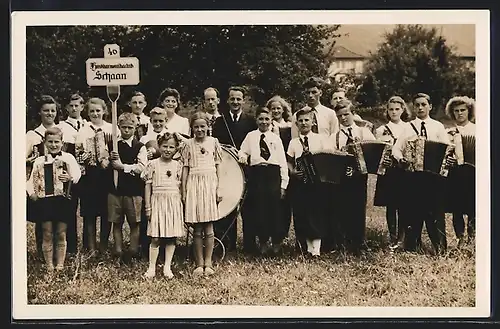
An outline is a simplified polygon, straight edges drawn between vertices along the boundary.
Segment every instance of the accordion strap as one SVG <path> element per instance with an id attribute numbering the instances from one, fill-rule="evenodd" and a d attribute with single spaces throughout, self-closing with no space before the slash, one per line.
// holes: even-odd
<path id="1" fill-rule="evenodd" d="M 32 130 L 41 137 L 42 141 L 44 140 L 44 136 L 39 132 L 36 130 Z"/>
<path id="2" fill-rule="evenodd" d="M 419 132 L 413 123 L 411 121 L 410 124 L 413 129 L 417 135 L 418 137 L 420 134 Z"/>
<path id="3" fill-rule="evenodd" d="M 386 123 L 385 127 L 388 132 L 389 132 L 390 136 L 394 139 L 396 139 L 392 131 Z"/>

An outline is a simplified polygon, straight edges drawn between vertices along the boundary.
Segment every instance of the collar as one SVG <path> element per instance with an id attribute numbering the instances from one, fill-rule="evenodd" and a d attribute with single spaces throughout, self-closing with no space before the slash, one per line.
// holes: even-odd
<path id="1" fill-rule="evenodd" d="M 347 131 L 350 127 L 351 128 L 354 130 L 358 127 L 357 125 L 353 123 L 353 124 L 349 126 L 345 126 L 341 124 L 340 123 L 340 128 Z"/>
<path id="2" fill-rule="evenodd" d="M 318 108 L 322 107 L 322 106 L 321 102 L 318 102 L 318 104 L 316 106 L 312 107 L 308 105 L 309 108 L 312 109 L 314 108 L 316 112 L 318 109 Z"/>
<path id="3" fill-rule="evenodd" d="M 43 135 L 47 129 L 44 125 L 43 127 L 43 124 L 40 124 L 39 126 L 34 129 L 42 133 Z M 48 128 L 56 127 L 56 126 L 55 122 L 53 125 Z"/>
<path id="4" fill-rule="evenodd" d="M 259 132 L 259 136 L 262 134 L 264 134 L 267 138 L 269 134 L 273 134 L 271 128 L 271 126 L 267 131 L 263 132 L 258 129 L 256 130 Z"/>
<path id="5" fill-rule="evenodd" d="M 73 117 L 69 117 L 65 120 L 68 121 L 70 123 L 77 124 L 77 122 L 80 122 L 81 126 L 84 122 L 83 118 L 80 117 L 79 119 L 71 118 Z"/>
<path id="6" fill-rule="evenodd" d="M 155 137 L 161 135 L 165 134 L 167 131 L 168 130 L 164 127 L 160 132 L 156 132 L 153 130 L 151 130 L 151 134 L 155 136 Z"/>
<path id="7" fill-rule="evenodd" d="M 399 127 L 397 126 L 402 126 L 406 123 L 404 121 L 400 120 L 398 124 L 397 122 L 397 124 L 392 122 L 393 121 L 389 121 L 387 124 L 388 126 L 392 126 Z"/>
<path id="8" fill-rule="evenodd" d="M 311 131 L 310 131 L 306 134 L 305 135 L 299 132 L 299 136 L 302 140 L 304 137 L 308 137 L 308 139 L 312 136 L 310 135 L 314 135 L 315 133 Z"/>
<path id="9" fill-rule="evenodd" d="M 218 110 L 215 110 L 213 114 L 206 112 L 206 113 L 209 117 L 210 119 L 215 118 L 217 118 L 221 116 L 221 115 Z"/>
<path id="10" fill-rule="evenodd" d="M 125 141 L 131 148 L 134 136 L 133 135 L 128 139 L 126 140 L 121 137 L 122 136 L 118 137 L 118 141 Z"/>
<path id="11" fill-rule="evenodd" d="M 241 109 L 236 113 L 236 117 L 238 121 L 243 111 Z M 230 118 L 233 119 L 234 113 L 235 112 L 233 112 L 230 110 L 229 109 Z"/>
<path id="12" fill-rule="evenodd" d="M 427 118 L 423 120 L 419 118 L 415 118 L 416 123 L 419 125 L 421 125 L 422 122 L 425 122 L 426 124 L 430 123 L 432 119 L 431 119 L 429 115 Z"/>

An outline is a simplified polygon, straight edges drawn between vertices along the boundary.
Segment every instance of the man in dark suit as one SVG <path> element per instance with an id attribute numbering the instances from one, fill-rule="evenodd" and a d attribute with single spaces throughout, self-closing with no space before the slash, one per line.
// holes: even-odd
<path id="1" fill-rule="evenodd" d="M 242 108 L 245 101 L 245 88 L 235 86 L 228 89 L 228 99 L 229 111 L 221 112 L 222 116 L 218 117 L 215 121 L 212 128 L 212 135 L 218 139 L 220 143 L 231 145 L 239 150 L 242 143 L 248 132 L 257 129 L 256 121 L 253 117 L 243 113 Z M 223 241 L 228 252 L 236 249 L 237 232 L 236 219 L 238 209 L 236 208 L 233 212 L 216 222 L 214 226 L 216 236 L 221 237 L 226 233 Z M 245 220 L 247 211 L 244 203 L 241 206 L 241 214 L 243 221 L 243 231 L 244 251 L 250 253 L 256 250 L 255 239 L 251 228 Z"/>

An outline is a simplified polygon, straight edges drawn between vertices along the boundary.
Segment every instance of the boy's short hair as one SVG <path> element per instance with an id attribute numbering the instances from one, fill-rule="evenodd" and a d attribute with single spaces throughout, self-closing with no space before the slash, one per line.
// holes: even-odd
<path id="1" fill-rule="evenodd" d="M 99 105 L 101 106 L 104 112 L 104 113 L 108 113 L 107 108 L 106 102 L 102 99 L 97 97 L 92 97 L 86 102 L 85 107 L 85 111 L 87 112 L 90 104 Z"/>
<path id="2" fill-rule="evenodd" d="M 131 100 L 134 97 L 138 96 L 142 96 L 144 99 L 145 100 L 146 100 L 146 96 L 140 91 L 136 91 L 138 90 L 134 91 L 133 91 L 130 97 Z"/>
<path id="3" fill-rule="evenodd" d="M 216 93 L 216 97 L 219 98 L 220 98 L 220 94 L 217 88 L 213 87 L 209 87 L 205 89 L 203 93 L 204 96 L 206 92 L 210 91 L 214 91 Z"/>
<path id="4" fill-rule="evenodd" d="M 264 113 L 270 115 L 271 115 L 271 114 L 270 110 L 266 107 L 259 107 L 256 111 L 255 115 L 256 119 L 260 114 Z"/>
<path id="5" fill-rule="evenodd" d="M 201 111 L 197 111 L 191 116 L 189 122 L 191 128 L 195 121 L 201 119 L 206 121 L 208 127 L 210 121 L 207 114 L 205 112 Z"/>
<path id="6" fill-rule="evenodd" d="M 47 141 L 47 137 L 50 136 L 59 136 L 62 141 L 63 136 L 63 132 L 62 131 L 59 127 L 56 126 L 54 127 L 47 128 L 44 134 L 45 141 L 46 139 Z"/>
<path id="7" fill-rule="evenodd" d="M 167 114 L 165 109 L 161 107 L 155 107 L 150 111 L 149 115 L 150 117 L 154 115 L 162 115 L 166 116 Z"/>
<path id="8" fill-rule="evenodd" d="M 470 98 L 467 96 L 455 96 L 450 99 L 447 103 L 445 108 L 445 112 L 450 119 L 456 120 L 455 116 L 453 112 L 454 108 L 457 106 L 465 104 L 468 110 L 468 120 L 471 121 L 475 119 L 475 103 L 474 99 Z"/>
<path id="9" fill-rule="evenodd" d="M 297 120 L 298 120 L 300 116 L 310 115 L 309 116 L 312 114 L 312 109 L 308 108 L 303 108 L 301 109 L 296 112 L 296 116 Z"/>
<path id="10" fill-rule="evenodd" d="M 58 105 L 58 104 L 56 101 L 52 96 L 48 95 L 42 95 L 38 103 L 38 107 L 39 111 L 43 106 L 43 105 L 48 104 L 55 104 L 57 109 Z"/>
<path id="11" fill-rule="evenodd" d="M 334 108 L 335 112 L 336 112 L 342 109 L 346 108 L 352 112 L 354 112 L 354 106 L 350 100 L 346 99 L 343 99 L 338 101 Z"/>
<path id="12" fill-rule="evenodd" d="M 431 99 L 429 95 L 424 93 L 420 93 L 422 92 L 415 94 L 412 98 L 412 102 L 413 102 L 418 98 L 424 98 L 429 102 L 427 103 L 431 104 Z"/>
<path id="13" fill-rule="evenodd" d="M 76 93 L 75 93 L 71 95 L 70 96 L 68 101 L 68 105 L 71 101 L 79 101 L 82 106 L 85 102 L 83 98 L 80 94 Z"/>
<path id="14" fill-rule="evenodd" d="M 228 88 L 228 94 L 232 91 L 238 91 L 242 93 L 243 97 L 245 97 L 247 93 L 246 89 L 244 87 L 240 86 L 232 86 Z"/>
<path id="15" fill-rule="evenodd" d="M 308 89 L 316 87 L 321 90 L 322 89 L 324 85 L 324 81 L 318 77 L 310 77 L 302 84 L 303 89 Z"/>
<path id="16" fill-rule="evenodd" d="M 138 120 L 136 115 L 132 113 L 126 112 L 124 113 L 122 113 L 118 118 L 118 126 L 120 126 L 123 124 L 127 123 L 133 125 L 135 128 L 138 124 Z"/>

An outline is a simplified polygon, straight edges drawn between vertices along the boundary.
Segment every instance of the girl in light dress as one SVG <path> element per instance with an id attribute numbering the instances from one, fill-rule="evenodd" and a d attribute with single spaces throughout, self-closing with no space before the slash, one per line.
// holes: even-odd
<path id="1" fill-rule="evenodd" d="M 156 264 L 159 252 L 160 239 L 166 239 L 165 252 L 165 263 L 163 271 L 164 276 L 169 279 L 174 277 L 170 267 L 175 250 L 177 237 L 181 237 L 185 234 L 184 225 L 183 206 L 181 196 L 181 188 L 182 165 L 179 161 L 172 159 L 173 155 L 177 152 L 180 142 L 176 134 L 165 133 L 157 138 L 161 156 L 149 162 L 147 167 L 141 176 L 146 183 L 145 188 L 145 211 L 148 222 L 147 233 L 151 238 L 151 243 L 149 249 L 149 265 L 148 269 L 144 275 L 145 278 L 153 278 L 156 273 Z"/>
<path id="2" fill-rule="evenodd" d="M 214 246 L 214 239 L 213 222 L 219 219 L 218 203 L 221 199 L 219 191 L 219 165 L 222 160 L 222 150 L 217 138 L 207 136 L 209 121 L 207 115 L 202 112 L 197 112 L 191 117 L 190 126 L 194 133 L 194 138 L 187 140 L 181 152 L 181 158 L 183 163 L 182 186 L 183 198 L 185 202 L 185 222 L 194 225 L 194 233 L 193 242 L 196 267 L 193 273 L 194 276 L 215 274 L 212 264 L 212 257 Z"/>

